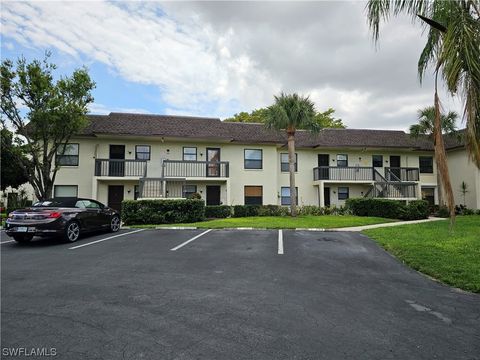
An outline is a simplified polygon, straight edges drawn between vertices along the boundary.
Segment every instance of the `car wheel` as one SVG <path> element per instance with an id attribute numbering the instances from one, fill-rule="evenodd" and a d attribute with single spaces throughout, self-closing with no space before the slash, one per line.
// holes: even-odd
<path id="1" fill-rule="evenodd" d="M 118 232 L 120 228 L 120 217 L 116 215 L 112 217 L 110 225 L 110 232 Z"/>
<path id="2" fill-rule="evenodd" d="M 75 221 L 71 221 L 73 222 L 68 223 L 65 229 L 64 239 L 69 242 L 73 242 L 77 241 L 80 235 L 80 228 L 79 224 Z"/>
<path id="3" fill-rule="evenodd" d="M 33 238 L 33 235 L 14 235 L 13 237 L 16 242 L 21 243 L 26 243 L 30 242 Z"/>

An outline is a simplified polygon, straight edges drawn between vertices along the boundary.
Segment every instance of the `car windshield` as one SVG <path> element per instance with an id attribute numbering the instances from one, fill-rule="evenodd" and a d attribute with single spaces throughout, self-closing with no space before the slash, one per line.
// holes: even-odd
<path id="1" fill-rule="evenodd" d="M 49 199 L 44 201 L 40 201 L 33 204 L 32 207 L 74 207 L 75 205 L 76 199 L 67 198 L 63 199 L 59 198 L 54 198 L 56 199 Z"/>

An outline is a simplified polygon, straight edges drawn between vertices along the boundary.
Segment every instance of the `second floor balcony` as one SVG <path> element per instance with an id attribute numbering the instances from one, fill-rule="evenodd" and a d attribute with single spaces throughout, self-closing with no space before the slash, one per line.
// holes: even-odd
<path id="1" fill-rule="evenodd" d="M 113 159 L 95 159 L 95 176 L 108 177 L 147 177 L 147 160 L 135 160 Z"/>
<path id="2" fill-rule="evenodd" d="M 192 177 L 197 178 L 201 177 L 204 178 L 224 178 L 229 177 L 229 162 L 223 161 L 195 161 L 173 160 L 164 160 L 163 163 L 162 178 L 188 178 Z"/>
<path id="3" fill-rule="evenodd" d="M 378 170 L 378 168 L 370 167 L 362 167 L 358 166 L 350 167 L 337 167 L 321 166 L 313 169 L 314 175 L 314 180 L 343 181 L 363 181 L 367 182 L 370 181 L 399 182 L 405 181 L 412 182 L 419 181 L 419 168 L 399 167 L 385 167 L 383 176 Z"/>

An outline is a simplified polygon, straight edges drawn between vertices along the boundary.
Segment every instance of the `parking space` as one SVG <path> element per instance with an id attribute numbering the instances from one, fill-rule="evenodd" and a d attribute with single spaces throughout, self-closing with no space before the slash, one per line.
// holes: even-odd
<path id="1" fill-rule="evenodd" d="M 224 230 L 140 230 L 127 229 L 115 234 L 96 234 L 81 239 L 72 245 L 55 240 L 36 240 L 26 246 L 8 242 L 1 245 L 2 275 L 2 347 L 54 347 L 59 359 L 138 359 L 292 359 L 381 359 L 390 358 L 413 359 L 478 359 L 480 352 L 480 299 L 478 295 L 459 292 L 437 283 L 405 267 L 364 236 L 355 233 L 261 230 L 246 231 Z M 2 235 L 1 242 L 10 240 Z"/>

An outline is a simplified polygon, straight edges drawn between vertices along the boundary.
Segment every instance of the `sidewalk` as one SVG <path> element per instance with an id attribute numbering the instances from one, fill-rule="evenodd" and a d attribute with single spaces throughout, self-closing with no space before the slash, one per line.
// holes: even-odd
<path id="1" fill-rule="evenodd" d="M 435 221 L 448 220 L 445 218 L 429 217 L 428 219 L 408 221 L 402 221 L 387 223 L 369 225 L 353 227 L 338 228 L 328 229 L 325 231 L 342 231 L 359 232 L 364 230 L 385 227 L 399 226 L 402 225 L 413 224 L 429 222 Z"/>

